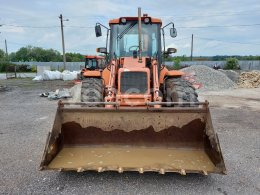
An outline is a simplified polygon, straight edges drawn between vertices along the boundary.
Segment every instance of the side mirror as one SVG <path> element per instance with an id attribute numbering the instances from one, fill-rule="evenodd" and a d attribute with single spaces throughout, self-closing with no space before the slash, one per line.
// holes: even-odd
<path id="1" fill-rule="evenodd" d="M 100 53 L 107 54 L 107 49 L 104 47 L 100 47 L 102 48 L 98 48 L 97 47 L 96 52 Z"/>
<path id="2" fill-rule="evenodd" d="M 177 51 L 177 49 L 175 48 L 168 48 L 166 53 L 169 54 L 176 53 Z"/>
<path id="3" fill-rule="evenodd" d="M 174 28 L 170 28 L 170 36 L 173 38 L 177 37 L 177 30 Z"/>
<path id="4" fill-rule="evenodd" d="M 177 51 L 177 49 L 175 48 L 168 48 L 166 52 L 163 52 L 163 54 L 165 58 L 169 57 L 170 54 L 178 52 Z"/>
<path id="5" fill-rule="evenodd" d="M 100 25 L 96 25 L 95 28 L 96 37 L 98 37 L 102 36 L 101 26 Z"/>

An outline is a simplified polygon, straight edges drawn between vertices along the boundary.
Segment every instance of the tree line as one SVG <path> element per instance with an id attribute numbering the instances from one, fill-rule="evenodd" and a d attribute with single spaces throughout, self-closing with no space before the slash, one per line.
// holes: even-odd
<path id="1" fill-rule="evenodd" d="M 0 49 L 0 61 L 22 62 L 30 61 L 45 62 L 59 62 L 63 61 L 63 57 L 59 51 L 52 49 L 46 49 L 39 47 L 28 46 L 24 47 L 21 47 L 18 51 L 10 53 L 7 57 L 4 51 Z M 84 55 L 83 55 L 79 53 L 66 53 L 66 61 L 69 62 L 80 62 L 84 61 Z"/>
<path id="2" fill-rule="evenodd" d="M 46 49 L 39 47 L 28 46 L 24 47 L 21 47 L 17 52 L 13 52 L 8 55 L 8 59 L 5 53 L 1 48 L 0 51 L 0 61 L 22 62 L 30 61 L 49 62 L 59 62 L 63 61 L 63 58 L 60 52 L 56 50 L 52 49 Z M 193 57 L 194 62 L 195 61 L 224 61 L 229 58 L 235 58 L 238 60 L 260 60 L 260 56 L 255 56 L 251 55 L 247 56 L 232 55 L 234 56 L 222 55 L 218 55 L 216 56 L 197 56 Z M 79 53 L 66 53 L 66 61 L 69 62 L 80 62 L 84 61 L 84 55 L 83 55 Z M 166 59 L 164 60 L 169 61 L 190 61 L 190 57 L 184 55 L 182 56 L 170 56 Z"/>

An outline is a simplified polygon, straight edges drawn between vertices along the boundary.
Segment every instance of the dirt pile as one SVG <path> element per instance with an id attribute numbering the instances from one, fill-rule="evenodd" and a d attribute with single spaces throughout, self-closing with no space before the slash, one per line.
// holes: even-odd
<path id="1" fill-rule="evenodd" d="M 242 88 L 256 88 L 260 87 L 260 71 L 255 71 L 257 70 L 249 72 L 244 72 L 240 74 L 239 80 L 238 82 L 238 86 Z"/>
<path id="2" fill-rule="evenodd" d="M 201 65 L 196 65 L 185 68 L 184 68 L 180 70 L 188 74 L 194 74 L 194 79 L 195 77 L 196 82 L 201 84 L 201 89 L 200 87 L 199 91 L 203 91 L 210 90 L 214 91 L 226 89 L 231 89 L 235 87 L 236 86 L 235 82 L 234 82 L 230 79 L 223 73 L 219 71 L 209 67 Z"/>

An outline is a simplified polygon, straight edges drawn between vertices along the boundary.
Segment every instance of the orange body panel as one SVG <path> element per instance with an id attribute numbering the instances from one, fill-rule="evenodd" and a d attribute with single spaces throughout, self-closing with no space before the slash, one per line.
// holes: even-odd
<path id="1" fill-rule="evenodd" d="M 171 77 L 178 77 L 184 75 L 184 72 L 176 70 L 170 70 L 170 71 L 165 67 L 163 67 L 160 72 L 160 84 L 163 84 L 164 82 L 164 80 L 166 76 Z"/>
<path id="2" fill-rule="evenodd" d="M 151 101 L 151 95 L 149 94 L 150 95 L 144 94 L 130 94 L 122 95 L 118 94 L 116 97 L 117 102 L 121 103 L 120 104 L 120 106 L 143 106 L 147 105 L 144 103 L 149 102 Z"/>
<path id="3" fill-rule="evenodd" d="M 84 77 L 101 77 L 101 72 L 97 70 L 91 71 L 87 71 L 89 70 L 83 72 L 83 74 Z"/>
<path id="4" fill-rule="evenodd" d="M 110 77 L 110 70 L 107 68 L 105 68 L 102 73 L 102 78 L 104 79 L 105 85 L 106 87 L 109 83 Z"/>
<path id="5" fill-rule="evenodd" d="M 142 62 L 140 62 L 142 63 L 138 62 L 138 58 L 129 57 L 125 57 L 123 58 L 122 58 L 121 62 L 124 68 L 145 68 L 145 64 L 146 60 L 145 57 L 142 57 Z"/>

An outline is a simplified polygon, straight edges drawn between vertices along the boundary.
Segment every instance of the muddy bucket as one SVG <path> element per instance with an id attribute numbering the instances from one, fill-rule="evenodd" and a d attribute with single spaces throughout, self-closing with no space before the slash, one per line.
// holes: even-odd
<path id="1" fill-rule="evenodd" d="M 184 107 L 138 108 L 128 109 L 124 108 L 82 107 L 82 103 L 75 104 L 65 103 L 60 103 L 58 107 L 53 128 L 49 133 L 42 160 L 40 167 L 41 170 L 57 170 L 61 171 L 74 170 L 79 172 L 91 170 L 95 170 L 99 172 L 106 171 L 117 171 L 121 173 L 124 171 L 137 171 L 141 173 L 148 171 L 154 171 L 163 174 L 167 172 L 177 172 L 183 175 L 187 173 L 200 173 L 205 175 L 212 173 L 226 174 L 226 170 L 219 143 L 218 138 L 213 129 L 210 114 L 207 103 L 203 103 L 198 107 Z"/>

